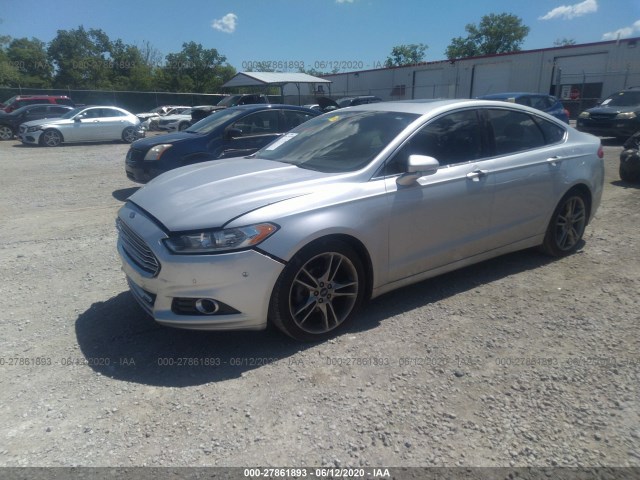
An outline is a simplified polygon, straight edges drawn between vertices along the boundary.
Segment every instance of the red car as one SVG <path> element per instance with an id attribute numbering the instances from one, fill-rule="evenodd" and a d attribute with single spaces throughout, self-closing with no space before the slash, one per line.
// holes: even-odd
<path id="1" fill-rule="evenodd" d="M 4 102 L 2 109 L 6 112 L 9 113 L 21 107 L 34 104 L 45 104 L 49 103 L 52 104 L 65 105 L 74 107 L 75 103 L 68 96 L 52 95 L 18 95 L 11 98 Z"/>

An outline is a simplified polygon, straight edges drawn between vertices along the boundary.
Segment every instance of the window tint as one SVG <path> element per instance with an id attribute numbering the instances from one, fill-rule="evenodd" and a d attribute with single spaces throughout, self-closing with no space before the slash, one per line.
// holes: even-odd
<path id="1" fill-rule="evenodd" d="M 35 107 L 30 107 L 28 113 L 31 114 L 43 114 L 47 112 L 48 107 L 46 106 L 39 106 Z"/>
<path id="2" fill-rule="evenodd" d="M 545 143 L 545 139 L 541 130 L 530 115 L 520 112 L 510 110 L 496 109 L 489 109 L 487 112 L 489 121 L 492 128 L 495 144 L 496 154 L 503 155 L 517 152 L 543 146 Z"/>
<path id="3" fill-rule="evenodd" d="M 278 112 L 273 110 L 269 110 L 248 115 L 232 125 L 232 127 L 241 130 L 244 135 L 260 135 L 276 133 L 280 132 L 278 125 Z"/>
<path id="4" fill-rule="evenodd" d="M 66 108 L 58 106 L 53 106 L 48 108 L 51 113 L 57 114 L 61 114 L 60 115 L 68 112 L 69 110 L 70 109 Z"/>
<path id="5" fill-rule="evenodd" d="M 447 165 L 471 161 L 483 157 L 481 126 L 475 110 L 466 110 L 444 116 L 428 124 L 417 132 L 390 161 L 385 169 L 384 175 L 392 175 L 405 172 L 408 158 L 412 154 L 431 156 L 438 160 L 441 165 Z"/>
<path id="6" fill-rule="evenodd" d="M 59 104 L 73 106 L 73 102 L 70 99 L 66 98 L 61 98 L 54 100 Z"/>
<path id="7" fill-rule="evenodd" d="M 110 117 L 118 117 L 125 116 L 126 114 L 118 110 L 106 108 L 102 108 L 101 110 L 100 108 L 100 112 L 99 116 L 103 118 Z"/>
<path id="8" fill-rule="evenodd" d="M 535 121 L 539 127 L 542 131 L 545 139 L 545 144 L 553 144 L 562 141 L 565 135 L 565 129 L 561 127 L 556 124 L 541 118 L 534 117 Z"/>
<path id="9" fill-rule="evenodd" d="M 285 110 L 283 111 L 285 122 L 285 126 L 284 130 L 287 131 L 312 118 L 315 116 L 308 113 L 290 110 Z"/>

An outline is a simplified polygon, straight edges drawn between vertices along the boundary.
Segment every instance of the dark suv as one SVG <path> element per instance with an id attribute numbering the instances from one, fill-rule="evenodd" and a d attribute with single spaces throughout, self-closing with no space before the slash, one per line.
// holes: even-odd
<path id="1" fill-rule="evenodd" d="M 70 106 L 53 104 L 35 104 L 21 107 L 9 113 L 0 111 L 0 140 L 8 140 L 18 133 L 19 127 L 22 124 L 30 121 L 51 118 L 57 118 L 74 109 Z"/>
<path id="2" fill-rule="evenodd" d="M 18 95 L 11 98 L 4 102 L 4 106 L 3 110 L 8 113 L 24 106 L 36 104 L 51 104 L 66 105 L 74 107 L 75 103 L 67 96 L 41 95 Z"/>
<path id="3" fill-rule="evenodd" d="M 640 130 L 640 88 L 633 88 L 617 92 L 609 96 L 597 106 L 580 113 L 577 122 L 577 130 L 600 136 L 616 137 L 624 140 Z"/>

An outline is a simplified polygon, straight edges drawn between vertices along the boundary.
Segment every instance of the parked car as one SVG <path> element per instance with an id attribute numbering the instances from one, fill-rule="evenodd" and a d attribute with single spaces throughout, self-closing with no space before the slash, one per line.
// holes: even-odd
<path id="1" fill-rule="evenodd" d="M 0 112 L 0 140 L 8 140 L 13 138 L 18 132 L 20 124 L 30 121 L 48 118 L 58 118 L 74 109 L 70 106 L 49 104 L 36 104 L 18 108 L 10 113 Z"/>
<path id="2" fill-rule="evenodd" d="M 245 105 L 217 111 L 184 131 L 171 134 L 147 138 L 133 143 L 127 154 L 125 164 L 125 170 L 128 177 L 137 182 L 144 183 L 165 172 L 185 165 L 234 156 L 250 155 L 294 127 L 318 115 L 317 111 L 286 105 Z"/>
<path id="3" fill-rule="evenodd" d="M 144 136 L 144 132 L 141 128 L 139 119 L 133 114 L 121 108 L 109 106 L 93 106 L 77 108 L 67 113 L 58 119 L 50 119 L 38 120 L 24 123 L 20 126 L 19 133 L 20 140 L 25 144 L 29 144 L 53 147 L 62 143 L 111 141 L 120 140 L 130 143 Z"/>
<path id="4" fill-rule="evenodd" d="M 255 104 L 266 104 L 271 103 L 266 95 L 262 94 L 239 94 L 237 95 L 232 95 L 225 97 L 219 101 L 216 107 L 221 108 L 225 108 L 242 105 Z"/>
<path id="5" fill-rule="evenodd" d="M 513 103 L 524 105 L 543 111 L 559 119 L 568 124 L 569 122 L 569 113 L 562 104 L 556 97 L 549 95 L 537 93 L 517 92 L 511 93 L 498 93 L 481 96 L 480 99 L 507 101 Z"/>
<path id="6" fill-rule="evenodd" d="M 323 112 L 327 112 L 346 107 L 382 102 L 382 99 L 377 96 L 367 96 L 345 97 L 337 100 L 334 100 L 328 97 L 318 97 L 318 101 L 319 109 Z"/>
<path id="7" fill-rule="evenodd" d="M 344 327 L 364 300 L 412 283 L 509 252 L 539 246 L 552 256 L 569 255 L 582 245 L 583 232 L 600 204 L 604 177 L 603 149 L 598 138 L 582 133 L 543 112 L 515 104 L 474 100 L 376 103 L 328 113 L 307 121 L 248 158 L 234 158 L 188 166 L 167 173 L 133 194 L 117 214 L 119 232 L 118 249 L 133 297 L 159 323 L 173 327 L 216 330 L 265 328 L 269 321 L 297 340 L 323 340 Z"/>
<path id="8" fill-rule="evenodd" d="M 619 175 L 624 182 L 636 183 L 640 182 L 640 130 L 627 139 L 623 146 L 624 148 L 620 156 Z"/>
<path id="9" fill-rule="evenodd" d="M 159 119 L 157 123 L 157 127 L 159 130 L 170 131 L 181 131 L 186 129 L 191 126 L 192 112 L 203 109 L 214 107 L 209 105 L 201 105 L 188 108 L 180 112 L 164 116 Z"/>
<path id="10" fill-rule="evenodd" d="M 628 89 L 614 93 L 607 98 L 597 106 L 580 113 L 577 122 L 577 129 L 581 131 L 604 137 L 615 137 L 622 140 L 626 139 L 640 130 L 640 88 Z"/>
<path id="11" fill-rule="evenodd" d="M 157 121 L 162 117 L 167 115 L 178 114 L 191 108 L 187 106 L 177 106 L 168 105 L 164 106 L 160 106 L 153 109 L 148 112 L 142 112 L 135 115 L 140 119 L 142 126 L 145 130 L 157 130 Z"/>
<path id="12" fill-rule="evenodd" d="M 24 106 L 38 104 L 45 104 L 45 103 L 62 105 L 75 106 L 75 104 L 68 96 L 48 95 L 18 95 L 11 98 L 4 102 L 4 111 L 8 113 Z"/>

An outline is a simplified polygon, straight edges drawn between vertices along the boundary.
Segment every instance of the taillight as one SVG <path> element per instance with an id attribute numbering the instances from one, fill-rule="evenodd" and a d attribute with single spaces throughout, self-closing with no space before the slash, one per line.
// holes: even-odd
<path id="1" fill-rule="evenodd" d="M 600 145 L 597 152 L 598 158 L 603 159 L 604 157 L 604 153 L 602 145 Z"/>

